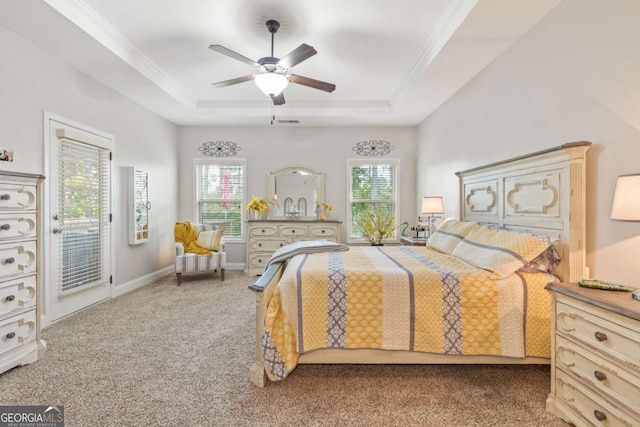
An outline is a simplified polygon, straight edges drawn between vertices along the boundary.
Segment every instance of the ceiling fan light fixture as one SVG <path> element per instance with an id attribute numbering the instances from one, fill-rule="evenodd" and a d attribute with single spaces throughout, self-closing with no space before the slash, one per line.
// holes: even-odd
<path id="1" fill-rule="evenodd" d="M 259 75 L 255 77 L 255 83 L 260 90 L 266 95 L 271 97 L 279 95 L 287 86 L 289 81 L 283 74 L 279 74 L 271 72 L 267 72 Z"/>

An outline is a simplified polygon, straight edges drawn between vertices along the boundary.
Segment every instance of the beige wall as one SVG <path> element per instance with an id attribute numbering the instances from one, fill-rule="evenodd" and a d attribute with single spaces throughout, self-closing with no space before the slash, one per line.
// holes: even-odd
<path id="1" fill-rule="evenodd" d="M 113 206 L 115 237 L 114 245 L 115 261 L 114 282 L 117 287 L 140 279 L 173 264 L 173 226 L 176 217 L 177 175 L 176 145 L 177 129 L 174 125 L 125 98 L 121 95 L 59 61 L 31 43 L 0 27 L 0 121 L 3 136 L 0 145 L 14 149 L 14 163 L 0 162 L 0 169 L 44 174 L 43 121 L 45 111 L 113 135 L 115 139 L 114 160 L 114 193 Z M 150 216 L 150 239 L 148 243 L 129 247 L 127 236 L 126 178 L 124 167 L 134 165 L 149 171 L 151 211 Z M 45 239 L 49 231 L 45 229 L 43 235 Z"/>
<path id="2" fill-rule="evenodd" d="M 192 159 L 202 156 L 197 149 L 203 142 L 220 139 L 234 141 L 243 148 L 238 156 L 246 158 L 248 170 L 247 196 L 266 194 L 265 172 L 296 164 L 327 172 L 327 200 L 337 205 L 336 218 L 346 218 L 346 158 L 357 157 L 352 148 L 356 142 L 369 139 L 387 139 L 397 147 L 389 156 L 402 159 L 400 220 L 414 223 L 421 196 L 444 195 L 447 216 L 458 216 L 456 171 L 572 141 L 589 140 L 594 143 L 589 159 L 588 261 L 594 276 L 636 284 L 640 281 L 640 268 L 635 261 L 640 250 L 640 224 L 610 221 L 609 214 L 615 179 L 618 174 L 640 172 L 640 58 L 637 53 L 640 37 L 636 19 L 640 14 L 640 2 L 632 0 L 566 0 L 417 128 L 312 128 L 279 126 L 256 128 L 218 127 L 177 127 L 59 61 L 32 44 L 0 27 L 0 122 L 4 145 L 15 150 L 15 162 L 0 164 L 3 169 L 43 174 L 43 110 L 115 135 L 116 140 L 114 213 L 116 266 L 115 277 L 118 285 L 134 281 L 172 265 L 173 222 L 193 217 Z M 150 172 L 151 242 L 134 247 L 127 245 L 124 167 L 134 165 Z M 244 246 L 231 249 L 231 262 L 244 262 Z"/>
<path id="3" fill-rule="evenodd" d="M 640 57 L 637 50 L 640 45 L 640 26 L 636 25 L 640 12 L 640 3 L 632 0 L 565 0 L 536 26 L 418 127 L 417 195 L 444 195 L 447 216 L 459 216 L 457 180 L 453 172 L 574 141 L 588 140 L 594 144 L 588 155 L 587 261 L 593 276 L 640 286 L 640 223 L 619 222 L 609 219 L 616 176 L 640 171 Z"/>
<path id="4" fill-rule="evenodd" d="M 322 128 L 283 126 L 263 127 L 182 127 L 179 132 L 180 204 L 179 218 L 194 220 L 193 193 L 193 159 L 204 157 L 198 149 L 204 142 L 222 140 L 234 142 L 242 148 L 235 157 L 245 158 L 247 163 L 247 181 L 246 196 L 267 197 L 267 172 L 290 166 L 303 166 L 326 173 L 326 183 L 325 200 L 336 205 L 332 218 L 345 221 L 347 212 L 347 159 L 360 157 L 352 150 L 356 143 L 366 140 L 385 140 L 391 142 L 395 148 L 386 158 L 396 158 L 401 160 L 400 171 L 400 223 L 406 220 L 413 224 L 417 216 L 414 197 L 415 191 L 415 128 L 398 127 L 364 128 L 346 127 Z M 228 261 L 238 268 L 238 263 L 245 263 L 245 245 L 228 245 Z"/>

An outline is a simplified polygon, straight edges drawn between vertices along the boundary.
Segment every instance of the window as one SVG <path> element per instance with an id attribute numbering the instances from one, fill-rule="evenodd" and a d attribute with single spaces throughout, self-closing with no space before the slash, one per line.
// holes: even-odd
<path id="1" fill-rule="evenodd" d="M 397 181 L 399 165 L 399 160 L 391 159 L 369 160 L 348 160 L 349 198 L 350 208 L 348 214 L 347 228 L 348 241 L 352 243 L 364 242 L 361 228 L 358 224 L 358 220 L 365 212 L 379 209 L 381 213 L 398 217 L 398 205 L 397 201 L 398 187 Z M 391 240 L 398 239 L 395 232 Z"/>
<path id="2" fill-rule="evenodd" d="M 224 228 L 223 238 L 243 238 L 244 200 L 245 161 L 236 159 L 229 161 L 218 159 L 212 161 L 206 160 L 196 160 L 195 164 L 196 194 L 196 213 L 197 221 L 201 223 L 217 224 Z"/>

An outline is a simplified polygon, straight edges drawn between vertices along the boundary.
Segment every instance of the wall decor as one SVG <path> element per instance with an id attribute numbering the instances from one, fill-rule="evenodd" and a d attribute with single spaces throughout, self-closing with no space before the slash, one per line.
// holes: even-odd
<path id="1" fill-rule="evenodd" d="M 233 142 L 227 141 L 217 140 L 219 141 L 212 141 L 204 142 L 199 149 L 204 155 L 214 157 L 230 157 L 235 155 L 242 149 L 237 144 Z"/>
<path id="2" fill-rule="evenodd" d="M 127 167 L 128 183 L 128 202 L 127 200 L 129 219 L 129 245 L 136 245 L 149 241 L 149 212 L 151 205 L 149 200 L 148 181 L 148 172 L 134 167 Z"/>
<path id="3" fill-rule="evenodd" d="M 390 153 L 390 152 L 396 148 L 390 142 L 382 140 L 370 140 L 359 142 L 351 149 L 359 154 L 357 155 L 369 157 L 382 156 Z"/>
<path id="4" fill-rule="evenodd" d="M 12 162 L 13 160 L 13 149 L 5 148 L 1 148 L 0 146 L 0 161 L 5 161 Z"/>

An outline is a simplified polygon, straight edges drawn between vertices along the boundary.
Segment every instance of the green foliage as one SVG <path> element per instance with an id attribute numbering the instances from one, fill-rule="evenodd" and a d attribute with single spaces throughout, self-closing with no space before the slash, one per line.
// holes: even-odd
<path id="1" fill-rule="evenodd" d="M 395 216 L 379 208 L 376 208 L 372 210 L 374 211 L 368 210 L 363 213 L 357 218 L 357 222 L 363 236 L 371 243 L 382 243 L 386 238 L 391 237 L 395 234 Z"/>

